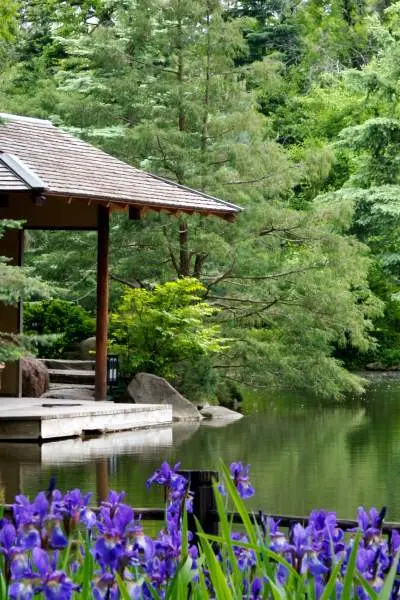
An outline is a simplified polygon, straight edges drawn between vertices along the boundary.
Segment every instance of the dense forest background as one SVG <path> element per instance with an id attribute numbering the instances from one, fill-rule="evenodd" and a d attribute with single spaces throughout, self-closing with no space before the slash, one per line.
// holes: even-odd
<path id="1" fill-rule="evenodd" d="M 139 222 L 118 215 L 112 219 L 111 282 L 111 309 L 116 312 L 125 289 L 152 290 L 155 285 L 186 277 L 198 279 L 202 285 L 201 299 L 219 311 L 202 309 L 220 335 L 213 352 L 187 356 L 179 373 L 181 389 L 193 397 L 198 393 L 223 398 L 244 384 L 255 389 L 295 388 L 332 399 L 362 389 L 362 382 L 352 371 L 372 362 L 388 368 L 400 363 L 399 227 L 400 197 L 400 3 L 387 0 L 230 0 L 27 0 L 20 2 L 0 0 L 0 103 L 1 111 L 45 118 L 133 165 L 241 205 L 245 210 L 233 225 L 213 218 L 173 217 L 150 213 Z M 95 236 L 92 232 L 29 232 L 26 257 L 37 275 L 53 286 L 55 296 L 71 300 L 93 314 L 95 307 Z"/>

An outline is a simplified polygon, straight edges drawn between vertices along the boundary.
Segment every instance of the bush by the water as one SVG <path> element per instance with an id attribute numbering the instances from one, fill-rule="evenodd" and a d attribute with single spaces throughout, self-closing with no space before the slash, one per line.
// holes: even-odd
<path id="1" fill-rule="evenodd" d="M 198 524 L 199 545 L 194 545 L 192 533 L 187 528 L 187 513 L 192 510 L 192 496 L 187 479 L 178 472 L 179 464 L 172 468 L 165 462 L 149 479 L 148 486 L 155 483 L 164 487 L 167 500 L 164 527 L 155 538 L 146 535 L 140 515 L 124 502 L 124 493 L 111 492 L 97 511 L 89 507 L 90 496 L 77 489 L 63 494 L 52 486 L 32 501 L 21 495 L 15 498 L 11 516 L 0 521 L 0 550 L 1 554 L 0 599 L 29 600 L 35 597 L 56 600 L 82 599 L 113 600 L 166 599 L 170 600 L 203 599 L 233 600 L 284 599 L 387 599 L 399 597 L 398 567 L 400 536 L 396 530 L 388 541 L 382 534 L 383 511 L 358 509 L 358 527 L 348 535 L 337 526 L 335 512 L 312 511 L 306 526 L 297 523 L 287 533 L 271 518 L 261 514 L 261 525 L 254 524 L 243 502 L 254 493 L 249 478 L 249 467 L 234 462 L 229 470 L 222 464 L 223 482 L 214 487 L 220 522 L 218 535 L 206 535 Z M 244 523 L 239 532 L 235 530 L 227 510 L 229 501 Z"/>
<path id="2" fill-rule="evenodd" d="M 192 400 L 199 400 L 203 397 L 209 398 L 215 392 L 216 378 L 212 366 L 212 357 L 223 351 L 226 347 L 219 325 L 212 321 L 211 317 L 218 311 L 203 300 L 205 288 L 197 279 L 187 277 L 155 286 L 153 290 L 139 289 L 130 289 L 125 292 L 117 309 L 112 314 L 110 320 L 111 351 L 119 355 L 122 374 L 129 378 L 141 371 L 164 377 Z"/>
<path id="3" fill-rule="evenodd" d="M 35 302 L 29 302 L 24 305 L 24 332 L 35 335 L 40 334 L 55 334 L 51 342 L 38 345 L 38 353 L 40 357 L 57 358 L 61 357 L 65 352 L 76 350 L 77 343 L 95 334 L 95 319 L 84 308 L 77 304 L 66 300 L 57 299 Z"/>

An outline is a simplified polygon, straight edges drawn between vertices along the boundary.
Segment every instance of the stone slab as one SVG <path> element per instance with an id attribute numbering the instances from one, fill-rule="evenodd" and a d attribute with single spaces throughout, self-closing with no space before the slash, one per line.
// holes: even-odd
<path id="1" fill-rule="evenodd" d="M 172 421 L 172 407 L 164 405 L 115 404 L 111 402 L 80 401 L 72 400 L 11 398 L 7 401 L 1 400 L 0 405 L 0 440 L 24 440 L 39 439 L 43 440 L 79 436 L 92 433 L 100 433 L 145 428 L 163 425 L 170 425 Z"/>
<path id="2" fill-rule="evenodd" d="M 82 384 L 84 383 L 89 384 L 94 383 L 95 379 L 95 373 L 96 372 L 82 369 L 48 369 L 49 377 L 51 383 L 71 383 L 69 384 L 78 383 Z"/>
<path id="3" fill-rule="evenodd" d="M 80 370 L 95 371 L 95 360 L 77 360 L 55 359 L 50 359 L 44 358 L 40 360 L 46 365 L 48 369 L 65 370 Z"/>

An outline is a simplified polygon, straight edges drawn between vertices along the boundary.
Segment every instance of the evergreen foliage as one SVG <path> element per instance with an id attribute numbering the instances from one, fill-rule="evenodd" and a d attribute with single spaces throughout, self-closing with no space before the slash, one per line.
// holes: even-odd
<path id="1" fill-rule="evenodd" d="M 66 352 L 77 351 L 76 347 L 79 342 L 91 336 L 95 335 L 95 320 L 87 312 L 83 307 L 66 300 L 54 299 L 42 301 L 26 303 L 24 307 L 24 329 L 27 334 L 48 336 L 54 334 L 52 342 L 49 346 L 48 342 L 43 346 L 39 343 L 39 356 L 51 358 L 59 358 Z"/>
<path id="2" fill-rule="evenodd" d="M 59 2 L 25 2 L 15 29 L 15 42 L 4 43 L 5 57 L 1 67 L 0 103 L 3 110 L 45 117 L 135 166 L 235 202 L 246 209 L 234 225 L 195 216 L 175 219 L 155 213 L 136 223 L 116 215 L 111 222 L 111 308 L 118 313 L 121 293 L 131 289 L 124 298 L 151 297 L 165 282 L 195 277 L 204 288 L 203 301 L 220 311 L 209 318 L 221 328 L 221 335 L 232 340 L 210 370 L 207 362 L 200 387 L 244 383 L 254 387 L 297 387 L 329 397 L 339 397 L 347 390 L 361 390 L 361 381 L 340 362 L 356 354 L 360 364 L 381 352 L 393 362 L 398 355 L 398 236 L 399 137 L 398 72 L 400 48 L 400 3 L 372 0 L 308 1 L 254 0 L 222 2 L 218 0 L 134 0 Z M 28 256 L 40 276 L 67 291 L 68 297 L 93 312 L 95 301 L 94 234 L 69 234 L 67 253 L 63 232 L 30 232 Z"/>
<path id="3" fill-rule="evenodd" d="M 0 302 L 6 305 L 17 306 L 21 301 L 49 295 L 49 289 L 46 283 L 37 278 L 32 276 L 31 270 L 12 265 L 7 257 L 0 256 Z M 36 341 L 35 336 L 17 335 L 0 331 L 0 363 L 4 363 L 16 360 L 25 353 L 31 349 L 34 342 Z M 17 228 L 21 227 L 21 223 L 17 221 L 7 220 L 0 220 L 0 238 L 3 237 L 8 229 Z"/>

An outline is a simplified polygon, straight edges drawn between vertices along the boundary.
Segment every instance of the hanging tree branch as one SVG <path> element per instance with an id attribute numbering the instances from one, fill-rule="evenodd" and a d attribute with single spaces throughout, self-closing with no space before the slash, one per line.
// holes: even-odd
<path id="1" fill-rule="evenodd" d="M 134 289 L 144 288 L 145 287 L 143 283 L 140 280 L 136 279 L 131 282 L 121 277 L 111 273 L 109 275 L 110 279 Z"/>

